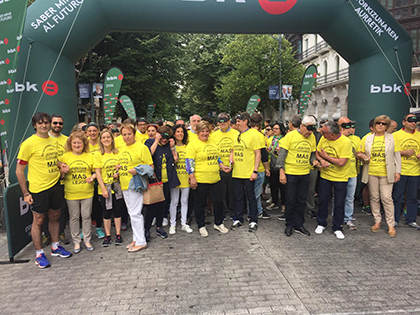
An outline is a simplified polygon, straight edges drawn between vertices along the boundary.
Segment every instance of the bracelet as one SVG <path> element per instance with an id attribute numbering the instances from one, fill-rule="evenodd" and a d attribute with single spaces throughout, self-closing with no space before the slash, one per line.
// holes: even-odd
<path id="1" fill-rule="evenodd" d="M 254 175 L 255 174 L 258 174 L 258 171 L 253 170 Z"/>
<path id="2" fill-rule="evenodd" d="M 29 191 L 28 193 L 25 193 L 24 196 L 25 197 L 30 195 Z"/>

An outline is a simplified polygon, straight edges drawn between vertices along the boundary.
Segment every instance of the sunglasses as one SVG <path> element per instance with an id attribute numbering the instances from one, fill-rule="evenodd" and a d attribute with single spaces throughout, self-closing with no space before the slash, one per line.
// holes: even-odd
<path id="1" fill-rule="evenodd" d="M 410 123 L 417 123 L 417 117 L 415 116 L 411 116 L 407 118 L 406 121 Z"/>
<path id="2" fill-rule="evenodd" d="M 348 123 L 342 123 L 340 126 L 344 129 L 348 129 L 352 128 L 352 123 L 350 122 Z"/>
<path id="3" fill-rule="evenodd" d="M 230 120 L 226 117 L 221 117 L 223 118 L 219 118 L 218 121 L 220 123 L 224 123 L 229 121 Z"/>
<path id="4" fill-rule="evenodd" d="M 308 131 L 314 131 L 316 129 L 314 125 L 309 125 L 305 126 Z"/>
<path id="5" fill-rule="evenodd" d="M 269 128 L 264 129 L 267 131 L 271 131 L 273 129 Z"/>
<path id="6" fill-rule="evenodd" d="M 380 125 L 387 126 L 387 123 L 383 122 L 375 122 L 376 125 Z"/>
<path id="7" fill-rule="evenodd" d="M 53 125 L 59 125 L 61 126 L 65 123 L 61 122 L 52 122 Z"/>
<path id="8" fill-rule="evenodd" d="M 351 123 L 351 128 L 355 128 L 356 127 L 356 123 L 357 122 L 353 121 Z"/>
<path id="9" fill-rule="evenodd" d="M 240 115 L 237 115 L 236 117 L 237 121 L 238 119 L 241 120 L 245 120 L 244 116 Z"/>

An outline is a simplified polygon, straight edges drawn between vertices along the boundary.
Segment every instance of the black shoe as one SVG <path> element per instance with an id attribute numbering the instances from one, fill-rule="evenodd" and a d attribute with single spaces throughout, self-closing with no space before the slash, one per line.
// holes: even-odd
<path id="1" fill-rule="evenodd" d="M 103 241 L 102 246 L 105 247 L 109 247 L 112 242 L 111 236 L 106 236 Z"/>
<path id="2" fill-rule="evenodd" d="M 289 226 L 291 227 L 286 227 L 285 231 L 285 235 L 289 237 L 293 234 L 293 227 Z"/>
<path id="3" fill-rule="evenodd" d="M 307 216 L 312 219 L 316 219 L 317 215 L 315 211 L 311 210 L 310 209 L 307 213 Z"/>
<path id="4" fill-rule="evenodd" d="M 118 246 L 122 245 L 123 244 L 123 240 L 120 234 L 117 234 L 116 236 L 115 245 Z"/>
<path id="5" fill-rule="evenodd" d="M 303 235 L 310 236 L 310 232 L 303 226 L 302 226 L 298 228 L 294 228 L 294 231 Z"/>
<path id="6" fill-rule="evenodd" d="M 281 221 L 285 221 L 286 219 L 285 214 L 283 213 L 276 218 Z"/>
<path id="7" fill-rule="evenodd" d="M 162 229 L 164 228 L 157 228 L 156 230 L 156 234 L 162 238 L 163 239 L 167 238 L 168 237 L 167 233 Z"/>
<path id="8" fill-rule="evenodd" d="M 151 240 L 150 230 L 146 230 L 145 233 L 145 238 L 147 243 L 149 243 Z"/>
<path id="9" fill-rule="evenodd" d="M 269 215 L 264 211 L 260 214 L 259 214 L 258 218 L 261 219 L 271 219 L 271 216 Z"/>

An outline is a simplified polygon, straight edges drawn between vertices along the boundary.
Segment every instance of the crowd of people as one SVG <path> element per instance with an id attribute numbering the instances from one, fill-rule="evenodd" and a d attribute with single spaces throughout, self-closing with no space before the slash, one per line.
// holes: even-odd
<path id="1" fill-rule="evenodd" d="M 93 234 L 102 239 L 102 247 L 124 244 L 121 234 L 131 222 L 132 240 L 125 245 L 129 253 L 147 249 L 153 225 L 157 236 L 167 238 L 166 225 L 170 235 L 176 234 L 178 216 L 182 233 L 193 233 L 191 223 L 194 219 L 201 237 L 208 237 L 206 213 L 214 216 L 213 228 L 223 234 L 242 228 L 247 224 L 249 232 L 257 232 L 259 219 L 270 219 L 269 210 L 281 209 L 278 219 L 285 222 L 285 235 L 289 237 L 294 233 L 310 236 L 310 232 L 304 227 L 305 213 L 318 221 L 314 234 L 322 234 L 327 226 L 330 202 L 332 202 L 332 230 L 337 239 L 344 239 L 343 227 L 356 231 L 353 217 L 356 188 L 362 186 L 363 212 L 373 215 L 374 223 L 370 231 L 377 232 L 381 229 L 382 213 L 384 214 L 389 236 L 394 237 L 403 212 L 406 225 L 416 229 L 420 228 L 416 223 L 418 202 L 417 197 L 420 181 L 420 133 L 416 130 L 417 118 L 413 113 L 403 117 L 403 128 L 397 131 L 396 123 L 384 114 L 372 119 L 369 125 L 371 131 L 361 139 L 355 133 L 356 123 L 345 116 L 336 121 L 320 121 L 319 126 L 315 116 L 293 117 L 285 127 L 282 123 L 264 120 L 260 113 L 249 114 L 243 111 L 233 118 L 227 113 L 219 113 L 216 125 L 210 117 L 191 116 L 187 124 L 182 120 L 152 123 L 143 118 L 127 119 L 122 123 L 100 126 L 95 123 L 75 125 L 69 137 L 62 134 L 64 118 L 56 114 L 36 113 L 31 120 L 35 133 L 21 144 L 17 162 L 16 173 L 25 201 L 32 206 L 33 220 L 31 233 L 36 252 L 35 263 L 41 268 L 51 266 L 43 250 L 43 238 L 51 241 L 51 255 L 67 258 L 73 254 L 62 246 L 70 243 L 65 234 L 67 220 L 74 254 L 81 253 L 83 242 L 87 252 L 95 249 L 91 241 Z M 148 185 L 155 185 L 164 198 L 151 200 Z M 269 185 L 271 197 L 263 208 L 266 186 Z M 232 222 L 229 230 L 224 223 L 229 217 Z M 316 194 L 319 200 L 318 210 L 315 203 Z M 115 225 L 115 238 L 110 232 Z M 28 167 L 27 178 L 24 171 Z"/>

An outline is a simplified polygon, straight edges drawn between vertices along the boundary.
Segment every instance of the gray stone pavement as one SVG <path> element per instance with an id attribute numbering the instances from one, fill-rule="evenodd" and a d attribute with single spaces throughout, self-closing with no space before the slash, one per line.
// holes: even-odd
<path id="1" fill-rule="evenodd" d="M 283 314 L 298 315 L 403 314 L 420 314 L 420 260 L 419 249 L 420 232 L 404 226 L 397 227 L 397 238 L 389 239 L 385 226 L 377 234 L 369 231 L 374 218 L 361 213 L 359 207 L 355 214 L 357 231 L 344 230 L 346 239 L 337 240 L 329 227 L 322 236 L 313 234 L 317 222 L 307 217 L 305 225 L 313 235 L 309 237 L 294 233 L 291 237 L 284 236 L 284 223 L 275 219 L 280 211 L 271 211 L 272 220 L 260 220 L 258 232 L 250 233 L 247 228 L 222 235 L 208 225 L 209 238 L 202 238 L 198 233 L 196 224 L 191 225 L 195 232 L 190 235 L 178 229 L 177 234 L 163 240 L 152 234 L 152 240 L 147 250 L 129 254 L 124 247 L 101 248 L 101 240 L 94 238 L 93 243 L 97 249 L 93 252 L 84 251 L 67 259 L 52 257 L 46 252 L 53 267 L 42 270 L 34 265 L 34 249 L 32 245 L 19 254 L 15 259 L 31 259 L 28 264 L 0 265 L 0 314 L 218 314 Z M 131 240 L 129 231 L 122 233 L 126 243 Z M 227 220 L 226 224 L 229 228 L 232 222 Z M 7 260 L 7 256 L 3 255 L 0 260 Z M 0 241 L 5 239 L 0 234 Z"/>

